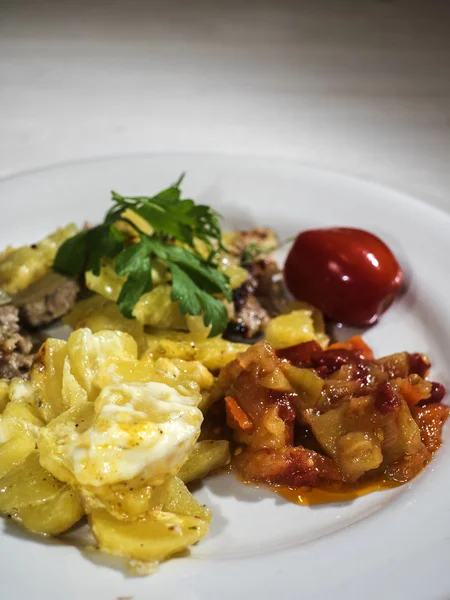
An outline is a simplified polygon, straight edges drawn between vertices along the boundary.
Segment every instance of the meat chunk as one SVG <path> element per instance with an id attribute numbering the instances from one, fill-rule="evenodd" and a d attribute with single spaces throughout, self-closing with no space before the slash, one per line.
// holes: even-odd
<path id="1" fill-rule="evenodd" d="M 289 297 L 282 273 L 277 262 L 269 257 L 265 257 L 254 261 L 248 267 L 250 276 L 252 277 L 255 283 L 253 292 L 261 305 L 270 317 L 274 317 L 283 312 L 286 306 L 289 301 Z"/>
<path id="2" fill-rule="evenodd" d="M 253 338 L 267 326 L 270 317 L 279 314 L 287 302 L 287 294 L 280 268 L 271 255 L 271 251 L 276 248 L 278 241 L 273 231 L 262 226 L 251 230 L 234 232 L 226 242 L 227 248 L 232 255 L 239 258 L 240 264 L 248 270 L 248 278 L 233 294 L 234 312 L 226 335 L 231 339 L 238 337 Z"/>
<path id="3" fill-rule="evenodd" d="M 68 279 L 54 273 L 50 273 L 45 277 L 34 284 L 25 290 L 15 298 L 15 303 L 20 307 L 20 317 L 23 323 L 32 328 L 38 328 L 49 324 L 68 313 L 75 304 L 79 291 L 79 286 L 74 280 Z"/>
<path id="4" fill-rule="evenodd" d="M 10 305 L 0 307 L 0 378 L 9 379 L 22 376 L 28 372 L 33 360 L 32 347 L 32 343 L 29 337 L 22 332 L 19 323 L 19 312 L 16 306 Z"/>
<path id="5" fill-rule="evenodd" d="M 232 317 L 227 331 L 228 337 L 239 337 L 252 338 L 262 330 L 266 326 L 269 321 L 269 316 L 267 312 L 261 305 L 254 293 L 257 283 L 250 274 L 248 280 L 233 292 L 234 313 Z"/>
<path id="6" fill-rule="evenodd" d="M 257 260 L 247 265 L 248 273 L 248 279 L 233 293 L 234 314 L 230 321 L 228 335 L 238 334 L 247 338 L 252 338 L 266 327 L 271 317 L 278 315 L 286 307 L 288 300 L 287 292 L 281 272 L 276 262 L 266 258 Z"/>

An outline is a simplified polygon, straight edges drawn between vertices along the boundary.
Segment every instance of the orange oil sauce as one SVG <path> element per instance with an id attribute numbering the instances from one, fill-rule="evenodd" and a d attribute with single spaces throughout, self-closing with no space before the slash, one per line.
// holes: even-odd
<path id="1" fill-rule="evenodd" d="M 295 488 L 284 486 L 271 486 L 270 489 L 288 501 L 301 505 L 313 505 L 331 503 L 340 503 L 350 501 L 373 492 L 387 490 L 395 488 L 402 484 L 397 482 L 384 480 L 380 479 L 358 484 L 353 484 L 331 483 L 325 487 L 317 488 Z"/>

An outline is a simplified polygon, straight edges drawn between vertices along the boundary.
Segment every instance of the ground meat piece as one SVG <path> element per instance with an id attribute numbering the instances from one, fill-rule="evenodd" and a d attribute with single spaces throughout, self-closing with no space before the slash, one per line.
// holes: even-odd
<path id="1" fill-rule="evenodd" d="M 264 309 L 254 294 L 257 282 L 253 276 L 249 273 L 248 279 L 238 288 L 234 290 L 233 297 L 234 313 L 226 333 L 227 337 L 234 338 L 235 336 L 247 338 L 252 338 L 260 332 L 267 324 L 269 320 L 268 314 Z"/>
<path id="2" fill-rule="evenodd" d="M 273 259 L 271 253 L 278 245 L 278 240 L 271 228 L 257 227 L 247 231 L 234 232 L 226 245 L 230 253 L 240 258 L 241 265 L 248 270 L 248 277 L 244 284 L 234 291 L 233 297 L 234 313 L 226 333 L 227 338 L 232 339 L 253 338 L 263 330 L 270 318 L 276 316 L 282 312 L 288 301 L 288 295 L 279 266 Z"/>
<path id="3" fill-rule="evenodd" d="M 237 337 L 253 338 L 264 329 L 270 318 L 276 316 L 281 313 L 289 300 L 280 269 L 275 261 L 265 258 L 256 261 L 246 266 L 249 272 L 248 279 L 233 293 L 234 314 L 230 321 L 230 325 L 226 335 L 232 338 Z"/>
<path id="4" fill-rule="evenodd" d="M 19 311 L 14 305 L 7 305 L 0 307 L 0 378 L 9 379 L 16 377 L 22 376 L 27 373 L 31 365 L 33 359 L 32 348 L 32 343 L 29 337 L 22 332 L 19 323 Z"/>
<path id="5" fill-rule="evenodd" d="M 257 260 L 248 267 L 251 276 L 255 282 L 254 293 L 262 306 L 268 313 L 272 317 L 278 316 L 282 312 L 289 300 L 287 289 L 285 285 L 282 273 L 276 261 L 266 258 Z"/>
<path id="6" fill-rule="evenodd" d="M 255 296 L 247 296 L 241 303 L 238 311 L 236 311 L 235 322 L 237 325 L 240 332 L 244 333 L 245 337 L 250 338 L 254 337 L 258 333 L 266 326 L 269 320 L 269 317 L 267 313 L 263 308 Z"/>
<path id="7" fill-rule="evenodd" d="M 21 320 L 29 326 L 35 328 L 41 327 L 49 324 L 68 313 L 75 304 L 79 291 L 79 286 L 75 281 L 58 276 L 55 276 L 59 279 L 54 279 L 50 288 L 44 289 L 44 293 L 39 297 L 32 296 L 29 300 L 23 303 L 20 308 L 20 314 Z"/>

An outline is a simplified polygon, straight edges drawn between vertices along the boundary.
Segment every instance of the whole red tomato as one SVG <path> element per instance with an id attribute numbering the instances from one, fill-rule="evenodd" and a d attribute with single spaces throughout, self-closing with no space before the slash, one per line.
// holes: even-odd
<path id="1" fill-rule="evenodd" d="M 300 233 L 289 253 L 284 268 L 286 283 L 290 291 L 297 299 L 309 302 L 321 310 L 328 318 L 347 325 L 362 326 L 375 323 L 379 317 L 389 306 L 402 289 L 404 279 L 402 270 L 394 255 L 384 242 L 376 236 L 366 231 L 352 228 L 326 228 L 306 231 Z"/>

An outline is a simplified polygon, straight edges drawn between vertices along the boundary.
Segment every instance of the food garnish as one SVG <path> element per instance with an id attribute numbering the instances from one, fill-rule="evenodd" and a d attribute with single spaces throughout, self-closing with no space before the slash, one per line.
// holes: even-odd
<path id="1" fill-rule="evenodd" d="M 228 276 L 218 269 L 217 251 L 223 249 L 219 215 L 209 206 L 196 204 L 193 200 L 182 198 L 181 187 L 182 175 L 175 184 L 152 197 L 126 197 L 112 191 L 113 207 L 108 211 L 102 224 L 80 232 L 63 243 L 58 252 L 53 265 L 54 270 L 64 275 L 74 277 L 90 271 L 95 275 L 100 275 L 103 259 L 113 259 L 115 273 L 120 277 L 126 277 L 117 301 L 123 315 L 133 319 L 133 310 L 141 297 L 153 289 L 152 268 L 156 264 L 165 266 L 171 272 L 171 300 L 179 303 L 180 313 L 195 316 L 203 315 L 204 324 L 211 327 L 209 336 L 216 336 L 224 330 L 228 321 L 226 307 L 219 296 L 231 302 L 231 290 Z M 151 229 L 146 233 L 131 215 L 138 215 Z M 117 227 L 121 223 L 127 225 L 129 229 L 125 234 Z M 199 252 L 199 242 L 207 252 Z"/>

